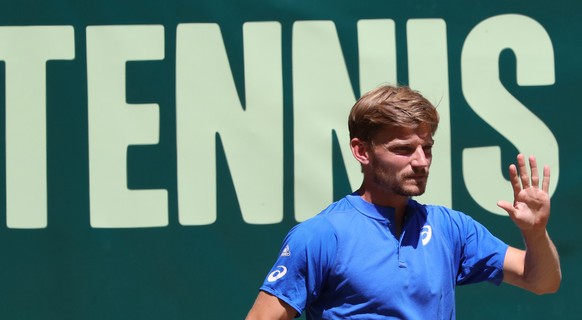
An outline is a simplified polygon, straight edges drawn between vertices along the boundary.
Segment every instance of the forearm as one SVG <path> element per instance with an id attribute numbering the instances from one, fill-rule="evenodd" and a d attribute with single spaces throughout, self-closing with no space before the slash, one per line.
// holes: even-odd
<path id="1" fill-rule="evenodd" d="M 531 286 L 530 290 L 539 294 L 546 293 L 552 293 L 558 290 L 561 280 L 561 271 L 558 253 L 555 246 L 546 231 L 542 232 L 523 235 L 526 246 L 524 269 L 524 280 Z"/>
<path id="2" fill-rule="evenodd" d="M 553 293 L 557 291 L 560 285 L 561 279 L 561 271 L 558 253 L 547 232 L 544 230 L 539 232 L 524 232 L 523 235 L 526 247 L 525 251 L 510 248 L 506 256 L 506 262 L 504 266 L 506 276 L 504 280 L 509 283 L 521 287 L 537 294 Z"/>

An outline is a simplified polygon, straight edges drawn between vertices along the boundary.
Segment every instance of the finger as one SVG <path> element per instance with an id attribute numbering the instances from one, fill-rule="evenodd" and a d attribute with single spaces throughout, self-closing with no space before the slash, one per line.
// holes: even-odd
<path id="1" fill-rule="evenodd" d="M 547 165 L 545 165 L 543 169 L 543 173 L 542 190 L 547 193 L 549 192 L 550 178 L 550 167 Z"/>
<path id="2" fill-rule="evenodd" d="M 539 185 L 539 176 L 537 166 L 537 162 L 535 157 L 534 156 L 530 156 L 529 159 L 530 168 L 531 172 L 531 182 L 533 187 L 538 187 Z"/>
<path id="3" fill-rule="evenodd" d="M 497 206 L 506 211 L 510 217 L 513 217 L 514 215 L 515 209 L 511 203 L 501 200 L 503 201 L 498 201 Z"/>
<path id="4" fill-rule="evenodd" d="M 522 186 L 524 189 L 529 187 L 530 185 L 529 176 L 527 172 L 527 169 L 525 161 L 523 154 L 518 154 L 517 159 L 517 160 L 521 182 Z"/>
<path id="5" fill-rule="evenodd" d="M 509 171 L 510 181 L 514 194 L 514 198 L 516 197 L 521 190 L 521 186 L 516 167 L 513 163 L 509 167 Z"/>

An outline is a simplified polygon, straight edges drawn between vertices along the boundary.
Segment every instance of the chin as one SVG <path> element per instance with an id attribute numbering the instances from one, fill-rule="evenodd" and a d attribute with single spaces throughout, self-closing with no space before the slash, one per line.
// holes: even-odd
<path id="1" fill-rule="evenodd" d="M 425 193 L 425 188 L 423 187 L 412 187 L 408 188 L 404 188 L 400 191 L 402 191 L 402 195 L 405 195 L 410 197 L 415 196 L 419 196 Z"/>
<path id="2" fill-rule="evenodd" d="M 407 195 L 410 197 L 415 197 L 420 196 L 425 193 L 423 192 L 425 191 L 420 191 L 418 192 L 411 192 Z"/>

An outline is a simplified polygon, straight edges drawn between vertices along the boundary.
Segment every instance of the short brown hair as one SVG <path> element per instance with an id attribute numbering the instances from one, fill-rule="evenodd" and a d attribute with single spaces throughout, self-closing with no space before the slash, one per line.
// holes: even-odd
<path id="1" fill-rule="evenodd" d="M 427 124 L 430 128 L 433 136 L 437 129 L 439 120 L 438 113 L 434 105 L 431 103 L 418 92 L 413 90 L 407 86 L 397 86 L 383 85 L 364 94 L 355 104 L 352 108 L 348 120 L 348 124 L 350 135 L 350 140 L 357 137 L 362 140 L 371 142 L 377 132 L 384 128 L 391 127 L 402 127 L 415 128 L 421 124 Z"/>

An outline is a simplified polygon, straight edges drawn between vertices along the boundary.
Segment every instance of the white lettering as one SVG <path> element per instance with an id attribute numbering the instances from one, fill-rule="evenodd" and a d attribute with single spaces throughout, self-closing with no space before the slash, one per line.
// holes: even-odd
<path id="1" fill-rule="evenodd" d="M 246 111 L 242 106 L 236 90 L 218 24 L 180 24 L 177 29 L 176 92 L 178 175 L 179 220 L 182 225 L 201 225 L 214 223 L 217 217 L 216 200 L 216 133 L 220 134 L 244 220 L 248 223 L 259 224 L 280 223 L 283 217 L 283 105 L 281 34 L 280 23 L 274 22 L 244 23 L 244 56 Z"/>
<path id="2" fill-rule="evenodd" d="M 252 224 L 280 223 L 283 218 L 284 139 L 283 134 L 283 78 L 281 26 L 278 22 L 250 22 L 243 25 L 244 82 L 245 102 L 238 95 L 219 25 L 210 23 L 179 24 L 176 31 L 176 127 L 178 218 L 181 225 L 205 225 L 217 220 L 217 147 L 222 143 L 244 222 Z M 87 56 L 90 218 L 92 227 L 128 228 L 164 226 L 168 224 L 168 195 L 165 189 L 129 190 L 127 186 L 127 148 L 131 145 L 149 145 L 159 143 L 159 106 L 155 104 L 127 104 L 125 95 L 125 64 L 129 61 L 164 60 L 164 26 L 87 26 Z M 335 26 L 332 21 L 298 21 L 292 29 L 293 150 L 293 175 L 295 220 L 302 221 L 314 215 L 331 202 L 339 190 L 334 180 L 335 159 L 342 159 L 350 188 L 355 189 L 361 180 L 360 166 L 351 156 L 346 120 L 351 107 L 356 100 Z M 72 26 L 44 26 L 40 27 L 0 27 L 0 60 L 6 62 L 6 219 L 8 228 L 45 228 L 47 224 L 46 62 L 50 60 L 74 59 L 74 31 Z M 480 118 L 526 155 L 535 154 L 541 163 L 552 166 L 551 196 L 555 191 L 559 177 L 559 149 L 556 139 L 548 127 L 504 87 L 499 76 L 499 58 L 502 51 L 509 49 L 515 54 L 518 86 L 541 86 L 554 84 L 554 53 L 549 35 L 539 23 L 525 15 L 508 14 L 490 18 L 477 25 L 468 35 L 461 53 L 462 91 L 469 105 Z M 437 106 L 441 117 L 436 142 L 429 186 L 421 201 L 452 206 L 451 128 L 446 23 L 441 19 L 412 19 L 407 22 L 407 43 L 409 83 Z M 383 83 L 397 83 L 396 33 L 394 21 L 386 19 L 358 20 L 359 93 L 363 93 Z M 504 179 L 500 146 L 484 146 L 463 150 L 463 175 L 469 193 L 477 203 L 490 212 L 504 214 L 496 205 L 497 200 L 510 198 L 509 182 Z M 335 140 L 339 145 L 339 154 L 333 154 Z"/>
<path id="3" fill-rule="evenodd" d="M 355 100 L 349 93 L 352 91 L 334 26 L 330 21 L 297 22 L 294 27 L 293 47 L 295 160 L 295 214 L 298 222 L 309 218 L 332 200 L 333 186 L 331 167 L 332 131 L 337 133 L 352 189 L 361 178 L 357 162 L 352 161 L 349 150 L 346 117 Z M 446 35 L 446 25 L 442 19 L 410 20 L 408 28 L 409 62 L 411 83 L 440 107 L 441 123 L 437 136 L 439 143 L 436 152 L 431 184 L 441 186 L 423 199 L 446 205 L 452 205 L 452 196 L 450 142 L 450 113 Z M 358 23 L 361 92 L 365 92 L 383 83 L 396 83 L 396 52 L 394 22 L 390 20 L 363 20 Z"/>
<path id="4" fill-rule="evenodd" d="M 376 20 L 359 20 L 357 24 L 358 36 L 358 47 L 361 93 L 369 91 L 384 83 L 393 84 L 397 84 L 396 34 L 395 36 L 395 25 L 394 20 L 382 19 Z M 345 118 L 344 122 L 348 121 L 346 113 Z"/>
<path id="5" fill-rule="evenodd" d="M 347 174 L 352 187 L 361 180 L 360 168 L 351 155 L 347 125 L 347 116 L 351 107 L 356 100 L 351 86 L 334 24 L 330 21 L 304 21 L 295 23 L 293 27 L 293 46 L 292 51 L 293 63 L 294 139 L 294 153 L 295 175 L 294 185 L 295 205 L 295 220 L 302 221 L 317 213 L 333 200 L 332 144 L 334 131 L 339 142 Z"/>
<path id="6" fill-rule="evenodd" d="M 6 208 L 6 219 L 8 228 L 46 228 L 47 224 L 46 112 L 46 62 L 50 60 L 69 60 L 74 58 L 74 29 L 70 26 L 33 26 L 29 27 L 0 27 L 0 60 L 6 61 Z"/>
<path id="7" fill-rule="evenodd" d="M 87 39 L 88 116 L 89 124 L 90 218 L 92 227 L 121 228 L 164 226 L 168 224 L 167 190 L 128 190 L 127 185 L 127 149 L 129 145 L 159 143 L 159 108 L 157 104 L 126 104 L 125 83 L 125 65 L 127 61 L 160 60 L 164 58 L 164 26 L 91 26 L 86 29 Z"/>
<path id="8" fill-rule="evenodd" d="M 549 164 L 552 168 L 552 182 L 550 186 L 550 195 L 554 193 L 559 177 L 559 150 L 557 141 L 548 127 L 528 109 L 505 89 L 499 78 L 498 62 L 500 53 L 505 49 L 511 49 L 515 55 L 517 64 L 517 81 L 520 86 L 549 85 L 554 84 L 554 59 L 552 43 L 545 29 L 536 21 L 526 16 L 510 14 L 490 18 L 478 24 L 469 34 L 463 47 L 461 60 L 462 82 L 463 93 L 471 108 L 486 122 L 515 145 L 520 152 L 526 155 L 536 155 L 540 164 Z M 501 170 L 508 170 L 501 163 L 501 150 L 496 145 L 487 147 L 469 148 L 463 151 L 463 175 L 469 192 L 478 204 L 490 212 L 502 215 L 507 214 L 496 206 L 496 201 L 511 198 L 510 184 L 503 176 Z"/>

